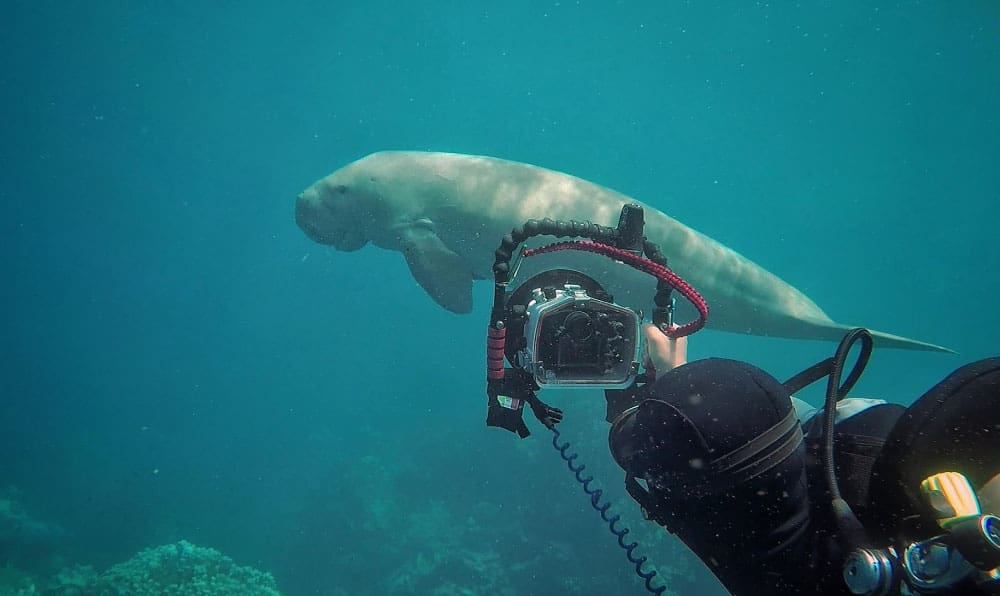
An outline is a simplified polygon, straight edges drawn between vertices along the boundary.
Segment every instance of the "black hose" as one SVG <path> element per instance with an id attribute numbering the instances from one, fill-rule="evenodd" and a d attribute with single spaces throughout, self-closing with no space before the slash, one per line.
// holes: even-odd
<path id="1" fill-rule="evenodd" d="M 858 328 L 850 330 L 841 341 L 832 360 L 828 381 L 823 416 L 821 452 L 821 461 L 831 501 L 831 507 L 838 533 L 838 538 L 844 548 L 844 554 L 869 542 L 863 527 L 847 502 L 842 497 L 836 477 L 834 457 L 834 427 L 836 415 L 836 405 L 854 386 L 867 364 L 873 348 L 873 340 L 871 335 L 866 329 Z M 840 383 L 848 353 L 858 339 L 862 342 L 858 359 L 844 384 Z"/>

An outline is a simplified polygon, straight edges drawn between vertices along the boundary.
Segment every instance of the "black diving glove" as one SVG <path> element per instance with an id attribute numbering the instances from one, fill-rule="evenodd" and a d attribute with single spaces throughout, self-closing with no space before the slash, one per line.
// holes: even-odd
<path id="1" fill-rule="evenodd" d="M 547 428 L 551 429 L 563 419 L 563 414 L 562 410 L 550 406 L 541 401 L 533 393 L 527 400 L 537 419 Z"/>

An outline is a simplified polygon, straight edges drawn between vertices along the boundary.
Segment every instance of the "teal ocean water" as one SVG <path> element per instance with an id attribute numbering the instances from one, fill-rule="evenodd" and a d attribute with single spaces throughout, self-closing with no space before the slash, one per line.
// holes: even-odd
<path id="1" fill-rule="evenodd" d="M 889 350 L 878 351 L 855 393 L 907 404 L 960 364 L 997 353 L 1000 195 L 1000 10 L 993 2 L 838 2 L 800 3 L 436 1 L 343 3 L 13 2 L 5 3 L 0 76 L 0 242 L 3 258 L 0 388 L 0 580 L 10 593 L 53 590 L 70 575 L 98 574 L 144 549 L 186 541 L 270 574 L 284 594 L 643 594 L 643 585 L 534 420 L 527 440 L 484 426 L 483 336 L 492 288 L 477 284 L 473 314 L 456 316 L 437 307 L 414 282 L 401 255 L 372 247 L 341 254 L 310 241 L 293 222 L 294 198 L 307 185 L 350 161 L 382 149 L 419 149 L 491 155 L 565 171 L 631 195 L 728 245 L 804 291 L 835 319 L 946 345 L 959 355 Z M 675 593 L 721 594 L 715 579 L 679 543 L 648 523 L 621 490 L 621 473 L 607 452 L 602 395 L 580 392 L 551 398 L 567 412 L 563 430 Z M 691 357 L 724 356 L 747 360 L 783 378 L 830 354 L 833 344 L 749 337 L 706 331 L 691 338 Z"/>

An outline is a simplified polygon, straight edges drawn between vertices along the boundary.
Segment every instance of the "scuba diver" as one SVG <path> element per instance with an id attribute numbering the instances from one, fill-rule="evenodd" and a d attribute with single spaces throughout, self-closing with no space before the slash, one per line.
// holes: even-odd
<path id="1" fill-rule="evenodd" d="M 828 506 L 832 497 L 826 485 L 820 460 L 822 416 L 791 396 L 787 386 L 760 369 L 743 362 L 714 358 L 686 362 L 686 338 L 671 339 L 651 324 L 644 329 L 649 361 L 655 371 L 655 380 L 640 403 L 627 408 L 611 423 L 610 446 L 617 463 L 626 471 L 626 487 L 649 517 L 679 537 L 734 594 L 811 594 L 890 593 L 879 575 L 901 572 L 891 564 L 873 557 L 853 561 L 854 586 L 845 581 L 846 544 L 860 529 L 838 521 Z M 932 389 L 909 408 L 876 400 L 843 399 L 837 403 L 835 429 L 838 484 L 843 498 L 876 541 L 892 543 L 899 523 L 921 512 L 920 498 L 910 504 L 898 494 L 934 473 L 959 467 L 966 478 L 979 488 L 978 499 L 995 514 L 1000 512 L 1000 359 L 995 358 L 964 366 Z M 967 593 L 975 584 L 961 583 L 951 593 Z M 943 581 L 929 582 L 939 594 Z M 1000 565 L 996 552 L 987 564 Z M 931 535 L 943 528 L 930 527 Z"/>
<path id="2" fill-rule="evenodd" d="M 642 235 L 641 207 L 626 205 L 617 229 L 584 222 L 530 221 L 506 236 L 497 251 L 496 285 L 487 342 L 487 424 L 528 436 L 521 414 L 525 404 L 549 430 L 562 420 L 563 412 L 542 402 L 535 393 L 550 386 L 605 389 L 610 452 L 625 474 L 626 489 L 648 518 L 677 536 L 733 594 L 1000 594 L 1000 358 L 990 358 L 962 366 L 909 406 L 846 397 L 866 365 L 874 343 L 864 328 L 850 331 L 832 356 L 783 383 L 749 363 L 715 357 L 687 362 L 687 337 L 704 325 L 709 310 L 697 292 L 666 267 L 666 259 Z M 516 271 L 510 260 L 558 250 L 582 250 L 602 254 L 652 275 L 658 279 L 651 324 L 643 324 L 641 314 L 615 303 L 598 282 L 581 272 L 561 269 L 542 272 L 510 292 L 507 286 Z M 812 408 L 792 394 L 826 377 L 826 401 L 822 409 Z M 674 325 L 672 291 L 679 291 L 699 312 L 697 321 Z M 523 240 L 540 234 L 589 238 L 515 252 Z M 846 372 L 847 357 L 860 344 L 856 364 Z M 649 577 L 628 553 L 652 593 Z"/>

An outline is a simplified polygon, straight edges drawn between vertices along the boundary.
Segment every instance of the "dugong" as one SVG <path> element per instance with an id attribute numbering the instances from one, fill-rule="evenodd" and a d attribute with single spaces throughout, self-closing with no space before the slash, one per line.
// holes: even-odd
<path id="1" fill-rule="evenodd" d="M 709 304 L 708 327 L 723 331 L 762 336 L 837 341 L 853 326 L 836 323 L 803 293 L 736 252 L 635 199 L 568 174 L 499 158 L 438 152 L 387 151 L 370 154 L 315 182 L 296 198 L 295 221 L 311 240 L 345 251 L 355 251 L 369 244 L 403 253 L 414 278 L 437 304 L 455 313 L 468 313 L 472 307 L 472 282 L 477 279 L 492 280 L 493 253 L 503 235 L 529 219 L 579 220 L 614 227 L 624 203 L 638 203 L 645 211 L 645 237 L 659 245 L 671 268 L 699 291 Z M 651 312 L 655 280 L 624 265 L 593 255 L 569 251 L 526 259 L 520 277 L 531 260 L 531 270 L 559 267 L 581 270 L 599 281 L 618 303 Z M 950 352 L 947 348 L 873 330 L 878 346 Z M 678 322 L 684 322 L 693 310 L 678 309 Z M 535 238 L 535 245 L 556 241 L 550 237 Z"/>

